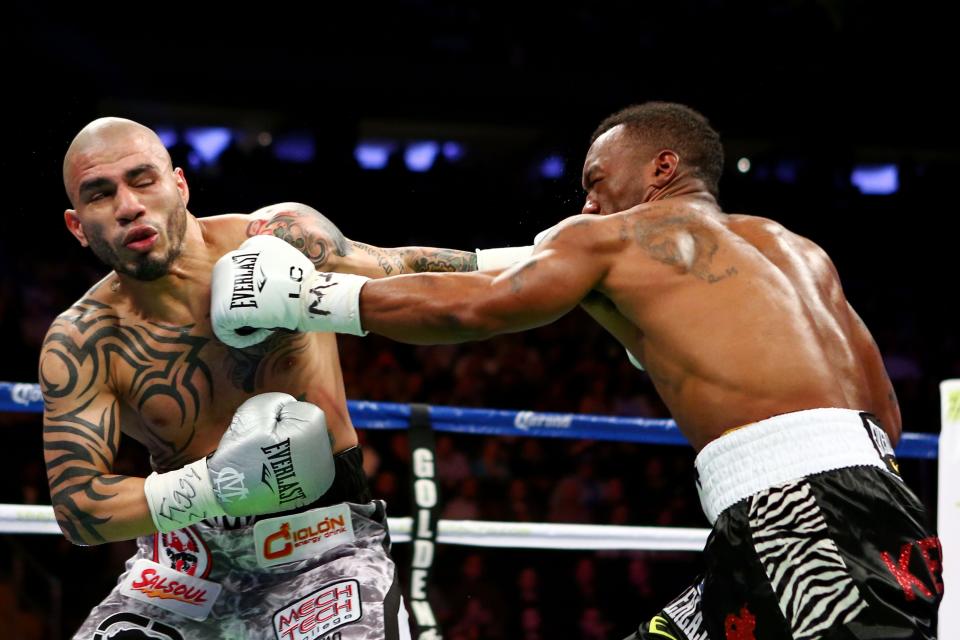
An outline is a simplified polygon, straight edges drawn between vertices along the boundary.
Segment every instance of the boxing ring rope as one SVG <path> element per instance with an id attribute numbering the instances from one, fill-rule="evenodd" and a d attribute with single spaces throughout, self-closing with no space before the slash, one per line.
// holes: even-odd
<path id="1" fill-rule="evenodd" d="M 437 542 L 459 545 L 583 550 L 620 549 L 671 551 L 702 551 L 709 530 L 693 528 L 501 522 L 461 520 L 439 520 Z M 433 429 L 440 432 L 482 435 L 543 437 L 599 440 L 664 445 L 683 445 L 688 444 L 671 419 L 630 418 L 563 413 L 499 410 L 430 406 L 429 413 Z M 411 413 L 410 405 L 384 402 L 348 401 L 352 422 L 361 429 L 394 430 L 407 428 Z M 0 533 L 60 533 L 50 506 L 0 504 Z M 38 384 L 0 382 L 0 411 L 33 413 L 42 412 L 42 399 Z M 937 459 L 939 438 L 934 434 L 904 433 L 896 450 L 899 458 Z M 410 541 L 411 518 L 390 518 L 391 538 L 397 542 Z"/>

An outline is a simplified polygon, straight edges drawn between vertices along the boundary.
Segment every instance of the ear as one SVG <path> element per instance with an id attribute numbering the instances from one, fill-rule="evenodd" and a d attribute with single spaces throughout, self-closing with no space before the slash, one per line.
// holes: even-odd
<path id="1" fill-rule="evenodd" d="M 86 238 L 82 225 L 75 210 L 71 209 L 67 209 L 64 213 L 64 219 L 68 229 L 78 240 L 83 247 L 88 247 L 89 243 Z"/>
<path id="2" fill-rule="evenodd" d="M 658 152 L 653 161 L 653 187 L 662 188 L 669 184 L 676 174 L 679 164 L 680 159 L 676 152 L 668 149 L 665 149 Z"/>
<path id="3" fill-rule="evenodd" d="M 174 171 L 176 186 L 182 197 L 185 208 L 189 203 L 189 196 L 190 194 L 189 187 L 182 168 L 178 167 L 174 169 Z"/>

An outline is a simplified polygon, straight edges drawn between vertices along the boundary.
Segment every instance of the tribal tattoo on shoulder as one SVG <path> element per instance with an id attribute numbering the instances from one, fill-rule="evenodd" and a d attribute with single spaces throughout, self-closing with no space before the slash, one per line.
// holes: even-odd
<path id="1" fill-rule="evenodd" d="M 116 496 L 110 487 L 128 479 L 122 476 L 104 474 L 112 465 L 119 443 L 122 405 L 118 397 L 99 407 L 100 391 L 103 387 L 116 389 L 115 370 L 122 365 L 131 372 L 122 397 L 138 412 L 148 400 L 162 396 L 180 412 L 171 419 L 176 424 L 175 435 L 146 432 L 153 458 L 186 462 L 181 456 L 193 439 L 201 406 L 212 394 L 213 380 L 209 369 L 198 354 L 209 339 L 191 334 L 192 325 L 176 326 L 150 322 L 132 325 L 122 324 L 112 307 L 87 297 L 55 320 L 44 342 L 40 365 L 39 380 L 45 403 L 44 446 L 52 501 L 62 528 L 74 541 L 103 542 L 97 527 L 109 521 L 110 517 L 95 518 L 79 506 L 77 501 L 102 501 Z"/>
<path id="2" fill-rule="evenodd" d="M 637 220 L 634 225 L 634 239 L 651 257 L 662 263 L 680 268 L 697 278 L 711 284 L 737 275 L 737 267 L 731 266 L 719 271 L 713 261 L 720 246 L 715 232 L 691 215 L 675 215 L 669 217 L 653 220 Z"/>

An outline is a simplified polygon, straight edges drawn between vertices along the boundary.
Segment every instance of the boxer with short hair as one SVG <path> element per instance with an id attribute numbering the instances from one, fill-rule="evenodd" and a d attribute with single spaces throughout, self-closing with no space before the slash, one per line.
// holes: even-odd
<path id="1" fill-rule="evenodd" d="M 284 290 L 259 292 L 269 311 L 229 307 L 230 281 L 237 276 L 229 255 L 215 266 L 212 305 L 213 330 L 226 342 L 240 341 L 249 328 L 278 327 L 308 331 L 372 332 L 414 344 L 463 342 L 545 325 L 580 304 L 644 366 L 683 433 L 697 451 L 698 486 L 704 511 L 714 528 L 705 548 L 706 572 L 702 579 L 633 634 L 632 638 L 712 639 L 795 638 L 933 638 L 942 590 L 939 541 L 928 525 L 924 508 L 899 477 L 892 447 L 902 431 L 898 403 L 873 337 L 846 299 L 832 261 L 820 247 L 769 219 L 723 213 L 716 200 L 724 155 L 719 136 L 702 115 L 683 105 L 648 102 L 611 115 L 596 130 L 582 170 L 586 201 L 581 213 L 558 224 L 523 260 L 501 273 L 415 275 L 371 281 L 356 275 L 311 272 L 296 291 L 298 298 L 283 298 Z M 299 256 L 281 244 L 250 241 L 272 282 Z"/>
<path id="2" fill-rule="evenodd" d="M 415 247 L 384 249 L 348 240 L 329 220 L 308 206 L 295 203 L 272 205 L 248 215 L 224 215 L 198 219 L 188 211 L 189 185 L 154 132 L 130 120 L 103 118 L 90 123 L 75 137 L 64 158 L 63 179 L 72 207 L 65 212 L 65 225 L 113 271 L 52 323 L 41 350 L 39 378 L 44 397 L 44 448 L 53 507 L 64 536 L 79 545 L 138 538 L 138 550 L 117 587 L 77 631 L 78 638 L 107 638 L 126 629 L 150 628 L 153 637 L 214 638 L 226 637 L 269 638 L 336 634 L 344 639 L 410 637 L 389 547 L 384 506 L 371 498 L 353 425 L 348 414 L 334 334 L 274 334 L 245 350 L 228 347 L 215 338 L 209 321 L 210 275 L 217 260 L 252 236 L 267 235 L 301 257 L 304 269 L 344 269 L 374 277 L 403 272 L 476 268 L 474 253 Z M 149 450 L 154 473 L 145 478 L 115 474 L 113 467 L 121 432 L 133 437 Z M 251 259 L 234 255 L 237 274 L 232 293 L 235 308 L 247 308 L 255 293 L 268 284 Z"/>

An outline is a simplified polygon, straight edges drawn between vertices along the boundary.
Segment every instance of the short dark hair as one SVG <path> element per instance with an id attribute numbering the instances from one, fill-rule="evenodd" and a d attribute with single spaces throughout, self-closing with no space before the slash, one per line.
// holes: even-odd
<path id="1" fill-rule="evenodd" d="M 631 133 L 656 147 L 672 149 L 678 153 L 684 162 L 693 167 L 695 175 L 704 181 L 708 189 L 714 196 L 718 196 L 718 184 L 723 171 L 724 153 L 719 134 L 702 114 L 682 104 L 655 101 L 630 106 L 609 116 L 597 127 L 591 138 L 591 145 L 605 132 L 621 124 Z"/>

